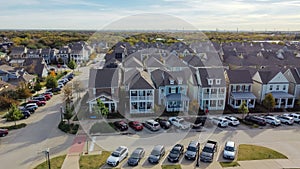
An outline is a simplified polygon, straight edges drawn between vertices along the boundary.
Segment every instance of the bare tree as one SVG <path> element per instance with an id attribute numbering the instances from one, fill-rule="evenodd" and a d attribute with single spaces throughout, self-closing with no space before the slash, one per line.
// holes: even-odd
<path id="1" fill-rule="evenodd" d="M 66 102 L 66 106 L 70 106 L 70 102 L 71 103 L 73 98 L 72 93 L 73 95 L 72 90 L 72 84 L 66 84 L 68 85 L 64 86 L 63 91 L 63 95 L 64 93 L 63 97 L 63 101 Z"/>
<path id="2" fill-rule="evenodd" d="M 77 94 L 77 98 L 81 98 L 80 93 L 84 91 L 85 91 L 85 89 L 81 81 L 75 80 L 73 83 L 73 87 L 75 91 Z"/>

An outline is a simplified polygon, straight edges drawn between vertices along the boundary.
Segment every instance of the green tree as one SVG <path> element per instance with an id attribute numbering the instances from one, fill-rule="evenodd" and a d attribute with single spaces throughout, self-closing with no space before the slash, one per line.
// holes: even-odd
<path id="1" fill-rule="evenodd" d="M 16 126 L 16 121 L 21 119 L 23 116 L 22 112 L 20 110 L 17 106 L 16 104 L 12 104 L 8 112 L 5 117 L 6 117 L 7 121 L 14 121 L 15 123 Z"/>
<path id="2" fill-rule="evenodd" d="M 103 116 L 107 116 L 109 112 L 109 110 L 105 105 L 100 99 L 97 99 L 97 107 L 100 112 L 101 115 Z"/>
<path id="3" fill-rule="evenodd" d="M 268 93 L 265 97 L 265 99 L 263 101 L 263 105 L 267 108 L 269 112 L 274 109 L 276 102 L 275 104 L 275 99 L 271 93 Z"/>
<path id="4" fill-rule="evenodd" d="M 68 122 L 68 126 L 70 127 L 70 121 L 73 116 L 73 112 L 70 106 L 66 105 L 64 115 L 63 113 L 64 117 L 64 120 L 65 118 Z"/>
<path id="5" fill-rule="evenodd" d="M 34 86 L 34 90 L 36 91 L 40 91 L 42 88 L 42 84 L 41 86 L 40 80 L 37 80 Z"/>
<path id="6" fill-rule="evenodd" d="M 57 82 L 56 78 L 50 75 L 50 77 L 49 75 L 46 79 L 46 87 L 49 88 L 56 88 L 58 86 L 58 82 Z"/>
<path id="7" fill-rule="evenodd" d="M 242 113 L 242 117 L 244 120 L 244 115 L 249 113 L 249 108 L 248 110 L 247 103 L 244 101 L 243 101 L 238 110 L 239 113 Z"/>
<path id="8" fill-rule="evenodd" d="M 76 69 L 77 65 L 76 63 L 73 59 L 71 60 L 70 61 L 67 65 L 69 68 L 73 70 Z"/>

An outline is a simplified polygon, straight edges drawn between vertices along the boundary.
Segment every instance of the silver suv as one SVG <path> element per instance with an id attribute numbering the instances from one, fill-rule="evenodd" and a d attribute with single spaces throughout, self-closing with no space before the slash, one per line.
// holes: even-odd
<path id="1" fill-rule="evenodd" d="M 200 143 L 196 141 L 191 141 L 188 146 L 187 149 L 187 151 L 185 153 L 185 158 L 189 160 L 195 160 L 197 156 L 198 150 L 199 152 Z"/>
<path id="2" fill-rule="evenodd" d="M 145 120 L 144 126 L 150 130 L 152 131 L 156 131 L 160 130 L 160 124 L 157 122 L 153 120 L 147 120 L 146 122 Z"/>
<path id="3" fill-rule="evenodd" d="M 234 126 L 238 126 L 240 123 L 238 119 L 236 117 L 232 116 L 225 116 L 224 118 L 227 120 L 229 125 Z"/>
<path id="4" fill-rule="evenodd" d="M 280 123 L 291 125 L 295 122 L 294 121 L 293 117 L 288 116 L 284 115 L 280 115 L 276 117 L 278 118 L 276 119 L 278 119 L 282 122 Z"/>
<path id="5" fill-rule="evenodd" d="M 213 117 L 212 120 L 212 122 L 218 126 L 219 127 L 228 127 L 228 120 L 224 119 L 226 118 L 220 117 Z"/>
<path id="6" fill-rule="evenodd" d="M 124 146 L 121 146 L 119 147 L 109 156 L 107 160 L 107 164 L 114 167 L 116 166 L 128 156 L 128 148 Z"/>
<path id="7" fill-rule="evenodd" d="M 293 117 L 294 119 L 295 124 L 296 123 L 300 123 L 300 114 L 296 113 L 292 113 L 287 115 L 290 117 Z"/>

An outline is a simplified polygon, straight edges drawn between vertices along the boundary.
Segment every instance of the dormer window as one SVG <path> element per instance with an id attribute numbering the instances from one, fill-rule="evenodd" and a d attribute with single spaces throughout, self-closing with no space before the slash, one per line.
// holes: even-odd
<path id="1" fill-rule="evenodd" d="M 213 85 L 213 79 L 208 79 L 208 85 Z"/>
<path id="2" fill-rule="evenodd" d="M 178 79 L 178 84 L 181 85 L 183 81 L 182 79 Z"/>
<path id="3" fill-rule="evenodd" d="M 170 79 L 170 84 L 173 85 L 174 85 L 174 79 Z"/>
<path id="4" fill-rule="evenodd" d="M 221 84 L 221 79 L 216 79 L 216 84 L 219 85 Z"/>

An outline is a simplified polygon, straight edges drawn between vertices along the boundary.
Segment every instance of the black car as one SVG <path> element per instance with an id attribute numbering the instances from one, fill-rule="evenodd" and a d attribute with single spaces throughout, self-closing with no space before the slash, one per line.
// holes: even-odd
<path id="1" fill-rule="evenodd" d="M 165 129 L 169 129 L 171 125 L 169 121 L 165 119 L 160 118 L 156 118 L 155 121 L 159 123 L 161 127 L 161 128 Z"/>
<path id="2" fill-rule="evenodd" d="M 191 126 L 192 129 L 200 129 L 204 126 L 207 119 L 207 117 L 201 116 L 199 117 L 198 117 L 195 119 L 194 120 L 192 125 Z"/>
<path id="3" fill-rule="evenodd" d="M 165 154 L 165 150 L 164 146 L 160 145 L 156 145 L 151 152 L 150 156 L 148 158 L 148 162 L 152 164 L 157 164 Z"/>
<path id="4" fill-rule="evenodd" d="M 114 125 L 118 130 L 122 131 L 124 131 L 128 130 L 128 126 L 126 122 L 122 120 L 118 121 L 116 121 L 115 120 Z"/>
<path id="5" fill-rule="evenodd" d="M 20 108 L 21 111 L 29 111 L 31 115 L 32 114 L 35 112 L 35 108 L 33 107 L 30 107 L 26 108 Z"/>
<path id="6" fill-rule="evenodd" d="M 178 162 L 180 158 L 183 154 L 184 148 L 184 146 L 180 144 L 176 144 L 172 149 L 169 154 L 168 157 L 168 161 L 171 162 Z"/>
<path id="7" fill-rule="evenodd" d="M 245 118 L 245 120 L 256 124 L 262 126 L 266 126 L 266 121 L 263 117 L 255 116 L 247 115 Z"/>
<path id="8" fill-rule="evenodd" d="M 26 111 L 21 111 L 21 112 L 23 115 L 24 116 L 21 118 L 26 119 L 29 117 L 31 116 L 29 115 L 31 115 L 29 111 L 25 110 Z"/>
<path id="9" fill-rule="evenodd" d="M 145 153 L 144 149 L 142 148 L 136 148 L 132 153 L 129 158 L 128 161 L 128 165 L 131 166 L 137 166 L 140 160 L 144 157 Z"/>

